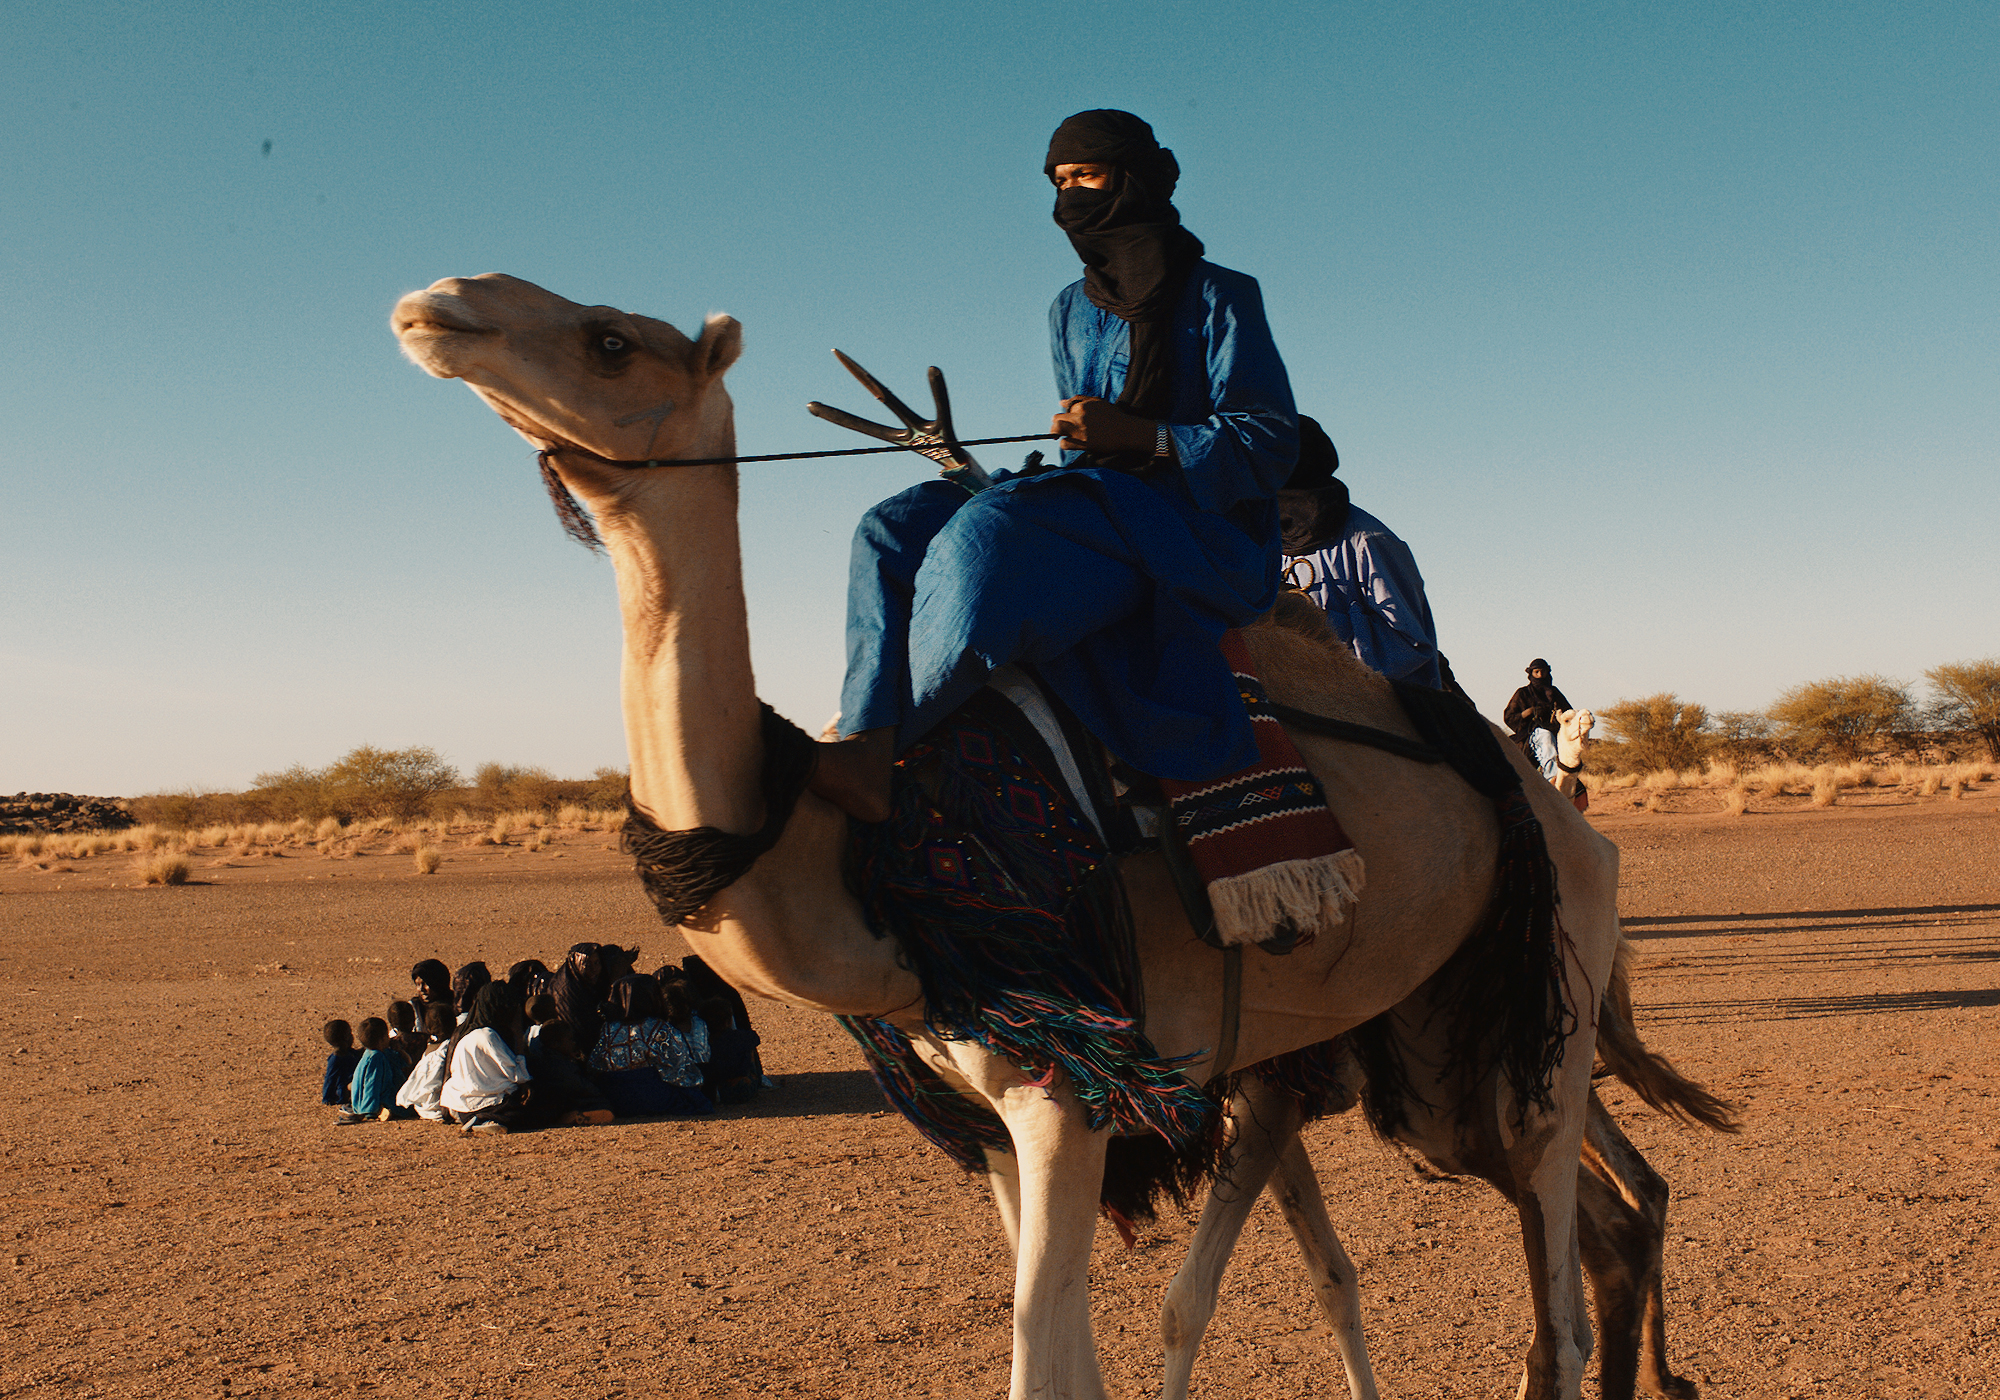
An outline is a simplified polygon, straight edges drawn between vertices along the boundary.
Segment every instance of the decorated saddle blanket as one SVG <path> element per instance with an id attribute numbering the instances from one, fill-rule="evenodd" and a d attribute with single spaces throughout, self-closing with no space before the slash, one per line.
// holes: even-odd
<path id="1" fill-rule="evenodd" d="M 1143 1031 L 1143 998 L 1131 923 L 1115 854 L 1062 775 L 1062 766 L 1018 709 L 992 690 L 982 690 L 901 757 L 888 821 L 850 824 L 850 880 L 875 929 L 895 939 L 922 984 L 928 1028 L 942 1039 L 972 1041 L 1010 1060 L 1043 1085 L 1065 1077 L 1097 1128 L 1163 1137 L 1178 1147 L 1206 1139 L 1218 1104 L 1158 1053 Z M 987 1106 L 955 1092 L 919 1060 L 906 1036 L 883 1021 L 843 1017 L 891 1101 L 932 1141 L 968 1168 L 984 1168 L 983 1148 L 1008 1149 L 1006 1129 Z"/>
<path id="2" fill-rule="evenodd" d="M 1185 783 L 1163 780 L 1179 845 L 1206 886 L 1221 944 L 1261 943 L 1283 952 L 1338 929 L 1347 919 L 1365 882 L 1364 863 L 1326 804 L 1325 794 L 1276 716 L 1239 631 L 1230 630 L 1220 643 L 1258 742 L 1259 764 L 1210 782 Z"/>

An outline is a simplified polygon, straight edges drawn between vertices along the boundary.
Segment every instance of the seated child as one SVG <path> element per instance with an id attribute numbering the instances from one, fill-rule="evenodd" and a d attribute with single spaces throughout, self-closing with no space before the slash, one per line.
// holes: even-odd
<path id="1" fill-rule="evenodd" d="M 411 1116 L 410 1110 L 397 1111 L 394 1106 L 395 1095 L 410 1071 L 404 1056 L 390 1045 L 387 1022 L 382 1018 L 372 1016 L 361 1023 L 359 1036 L 363 1049 L 351 1081 L 351 1108 L 336 1120 L 343 1124 Z"/>
<path id="2" fill-rule="evenodd" d="M 352 1028 L 346 1020 L 331 1020 L 323 1027 L 323 1038 L 333 1051 L 326 1061 L 322 1091 L 322 1101 L 324 1105 L 346 1107 L 350 1101 L 349 1082 L 362 1054 L 355 1048 Z"/>
<path id="3" fill-rule="evenodd" d="M 777 1083 L 765 1076 L 760 1054 L 754 1047 L 761 1043 L 752 1023 L 747 1006 L 741 993 L 722 978 L 698 955 L 688 954 L 682 960 L 681 965 L 697 1003 L 718 997 L 728 1004 L 735 1029 L 747 1034 L 753 1047 L 750 1053 L 759 1086 L 763 1088 L 775 1088 Z"/>
<path id="4" fill-rule="evenodd" d="M 607 1008 L 608 1018 L 588 1061 L 615 1113 L 620 1117 L 712 1113 L 714 1105 L 700 1091 L 699 1062 L 691 1057 L 689 1037 L 669 1022 L 659 982 L 646 974 L 621 977 L 612 987 Z"/>
<path id="5" fill-rule="evenodd" d="M 410 1001 L 397 999 L 390 1002 L 385 1019 L 389 1027 L 390 1045 L 404 1056 L 407 1066 L 413 1068 L 428 1046 L 427 1037 L 421 1032 L 417 1012 Z"/>
<path id="6" fill-rule="evenodd" d="M 527 1038 L 528 1049 L 533 1050 L 537 1044 L 540 1036 L 551 1024 L 560 1023 L 560 1012 L 555 997 L 550 993 L 545 991 L 533 996 L 528 1005 L 527 1016 L 531 1023 Z"/>
<path id="7" fill-rule="evenodd" d="M 608 1124 L 614 1118 L 610 1103 L 584 1068 L 569 1025 L 551 1017 L 529 1049 L 528 1056 L 536 1103 L 545 1116 L 564 1126 Z"/>
<path id="8" fill-rule="evenodd" d="M 741 1104 L 754 1100 L 761 1086 L 762 1073 L 757 1051 L 761 1039 L 755 1031 L 736 1024 L 732 1010 L 726 1001 L 716 996 L 699 1004 L 699 1014 L 709 1030 L 710 1057 L 703 1069 L 703 1090 L 713 1099 L 722 1104 Z"/>
<path id="9" fill-rule="evenodd" d="M 536 1114 L 528 1110 L 530 1071 L 520 1049 L 524 1036 L 522 1007 L 517 994 L 505 983 L 488 982 L 477 989 L 448 1052 L 446 1078 L 440 1093 L 440 1103 L 467 1132 L 504 1134 L 519 1128 L 538 1126 Z"/>
<path id="10" fill-rule="evenodd" d="M 432 1043 L 396 1093 L 396 1105 L 412 1110 L 418 1117 L 435 1122 L 445 1121 L 446 1113 L 440 1102 L 455 1021 L 449 1002 L 436 1002 L 427 1007 L 425 1014 L 425 1028 Z"/>

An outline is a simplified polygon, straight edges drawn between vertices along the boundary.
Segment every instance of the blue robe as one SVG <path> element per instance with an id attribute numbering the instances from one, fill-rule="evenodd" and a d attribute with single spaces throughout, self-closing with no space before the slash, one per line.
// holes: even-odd
<path id="1" fill-rule="evenodd" d="M 1279 563 L 1275 497 L 1298 457 L 1296 414 L 1284 366 L 1273 344 L 1255 279 L 1202 261 L 1194 269 L 1175 316 L 1175 401 L 1169 422 L 1178 464 L 1140 476 L 1077 464 L 1078 454 L 1064 454 L 1064 465 L 1028 475 L 996 471 L 996 485 L 972 498 L 946 481 L 925 481 L 872 508 L 856 531 L 851 565 L 842 733 L 895 726 L 900 749 L 914 742 L 977 691 L 994 668 L 1011 661 L 1029 666 L 1115 754 L 1142 771 L 1186 781 L 1221 776 L 1257 761 L 1252 731 L 1216 645 L 1223 631 L 1251 622 L 1274 603 Z M 1049 312 L 1058 396 L 1093 395 L 1114 402 L 1123 386 L 1129 342 L 1128 324 L 1089 303 L 1080 280 L 1060 293 Z"/>
<path id="2" fill-rule="evenodd" d="M 1435 628 L 1419 569 L 1408 545 L 1368 512 L 1350 504 L 1343 533 L 1307 553 L 1286 560 L 1286 581 L 1307 594 L 1326 612 L 1329 625 L 1368 667 L 1393 680 L 1406 680 L 1435 689 L 1442 688 Z"/>

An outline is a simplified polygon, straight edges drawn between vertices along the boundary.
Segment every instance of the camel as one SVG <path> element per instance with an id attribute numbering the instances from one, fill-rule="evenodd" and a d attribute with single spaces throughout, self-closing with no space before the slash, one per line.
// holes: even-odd
<path id="1" fill-rule="evenodd" d="M 1161 1400 L 1185 1400 L 1197 1351 L 1214 1310 L 1222 1273 L 1260 1190 L 1268 1190 L 1298 1242 L 1318 1306 L 1331 1328 L 1353 1400 L 1379 1400 L 1362 1330 L 1357 1274 L 1330 1224 L 1316 1172 L 1298 1137 L 1306 1112 L 1302 1099 L 1253 1071 L 1239 1078 L 1229 1106 L 1232 1126 L 1224 1163 L 1211 1185 L 1186 1259 L 1169 1286 L 1159 1321 L 1165 1361 Z M 1667 1400 L 1698 1400 L 1698 1387 L 1673 1372 L 1667 1362 L 1662 1262 L 1669 1187 L 1623 1133 L 1593 1089 L 1578 1181 L 1578 1209 L 1583 1261 L 1595 1294 L 1601 1335 L 1600 1388 L 1605 1400 L 1629 1400 L 1640 1391 Z M 1511 1195 L 1494 1123 L 1456 1110 L 1482 1100 L 1463 1085 L 1437 1079 L 1412 1092 L 1396 1083 L 1415 1066 L 1440 1064 L 1436 1008 L 1421 993 L 1358 1035 L 1364 1052 L 1341 1055 L 1339 1082 L 1323 1106 L 1333 1114 L 1365 1101 L 1377 1128 L 1445 1173 L 1476 1176 Z M 1632 1025 L 1626 948 L 1623 944 L 1600 1010 L 1599 1046 L 1605 1068 L 1661 1112 L 1726 1133 L 1738 1131 L 1730 1107 L 1644 1047 Z M 1380 1066 L 1386 1053 L 1394 1058 L 1389 1089 L 1370 1083 L 1362 1061 Z M 1592 1340 L 1586 1333 L 1576 1340 L 1588 1352 Z"/>
<path id="2" fill-rule="evenodd" d="M 1580 783 L 1580 775 L 1596 721 L 1594 713 L 1585 707 L 1572 710 L 1559 710 L 1554 714 L 1558 724 L 1556 736 L 1558 771 L 1554 786 L 1561 795 L 1572 800 L 1579 811 L 1587 811 L 1589 803 L 1588 792 Z"/>
<path id="3" fill-rule="evenodd" d="M 661 320 L 570 301 L 513 276 L 447 278 L 398 301 L 391 324 L 407 356 L 435 377 L 460 379 L 540 452 L 553 492 L 593 518 L 615 570 L 623 631 L 621 682 L 635 821 L 713 844 L 751 841 L 763 852 L 677 925 L 695 952 L 739 990 L 805 1008 L 883 1020 L 904 1032 L 937 1073 L 999 1116 L 1013 1150 L 986 1154 L 997 1205 L 1015 1260 L 1011 1400 L 1104 1400 L 1086 1286 L 1110 1132 L 1092 1128 L 1084 1104 L 1060 1075 L 1040 1083 L 984 1046 L 929 1031 L 919 982 L 891 940 L 878 937 L 842 877 L 848 818 L 779 771 L 795 731 L 761 712 L 752 674 L 737 525 L 736 468 L 734 421 L 723 377 L 742 349 L 735 320 L 712 314 L 695 340 Z M 1492 804 L 1447 770 L 1300 730 L 1292 736 L 1367 868 L 1367 890 L 1345 930 L 1280 958 L 1252 948 L 1242 955 L 1235 1052 L 1221 1064 L 1225 956 L 1195 938 L 1162 858 L 1148 851 L 1121 863 L 1151 1044 L 1194 1084 L 1335 1036 L 1404 1001 L 1468 944 L 1492 908 L 1501 829 Z M 1584 1358 L 1574 1338 L 1583 1307 L 1575 1211 L 1576 1163 L 1586 1117 L 1598 1002 L 1616 947 L 1617 854 L 1545 782 L 1523 787 L 1560 880 L 1562 928 L 1555 957 L 1564 993 L 1518 1011 L 1548 1029 L 1561 1056 L 1543 1085 L 1490 1081 L 1520 1211 L 1536 1321 L 1521 1389 L 1527 1400 L 1579 1400 Z M 1323 716 L 1416 738 L 1388 683 L 1282 626 L 1248 628 L 1245 641 L 1274 700 Z"/>

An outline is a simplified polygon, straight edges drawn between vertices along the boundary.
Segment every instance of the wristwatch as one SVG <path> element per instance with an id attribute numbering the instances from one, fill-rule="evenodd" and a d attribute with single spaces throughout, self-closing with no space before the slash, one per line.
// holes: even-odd
<path id="1" fill-rule="evenodd" d="M 1169 425 L 1164 422 L 1160 422 L 1157 429 L 1154 458 L 1166 458 L 1173 456 L 1173 442 Z"/>

